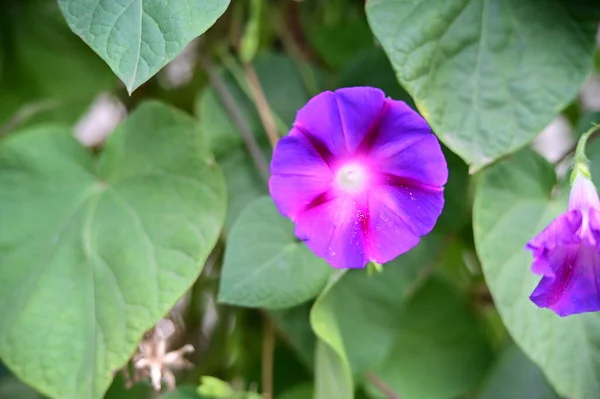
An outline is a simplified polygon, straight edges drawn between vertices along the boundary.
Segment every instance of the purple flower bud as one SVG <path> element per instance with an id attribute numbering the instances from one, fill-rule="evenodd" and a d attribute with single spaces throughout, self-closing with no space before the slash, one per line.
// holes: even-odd
<path id="1" fill-rule="evenodd" d="M 594 185 L 583 173 L 576 173 L 570 195 L 568 211 L 559 216 L 547 227 L 527 244 L 527 248 L 533 252 L 532 272 L 543 276 L 530 298 L 537 306 L 550 309 L 560 316 L 596 311 L 600 310 L 600 250 L 598 246 L 600 242 L 600 202 Z"/>
<path id="2" fill-rule="evenodd" d="M 447 180 L 447 165 L 438 141 L 423 118 L 404 103 L 386 98 L 381 90 L 365 87 L 356 87 L 321 93 L 310 100 L 298 113 L 290 133 L 279 141 L 274 151 L 271 166 L 270 192 L 281 213 L 291 219 L 296 225 L 295 233 L 315 253 L 337 268 L 362 268 L 369 262 L 385 263 L 414 247 L 421 237 L 432 230 L 443 208 L 443 187 Z"/>

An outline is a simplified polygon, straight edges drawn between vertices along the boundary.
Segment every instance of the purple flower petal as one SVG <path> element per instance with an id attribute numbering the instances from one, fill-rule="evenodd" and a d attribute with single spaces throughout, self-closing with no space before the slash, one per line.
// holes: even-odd
<path id="1" fill-rule="evenodd" d="M 329 189 L 333 178 L 332 171 L 322 158 L 305 137 L 293 129 L 290 135 L 278 141 L 275 151 L 278 157 L 273 157 L 271 164 L 271 172 L 272 176 L 269 181 L 270 191 L 280 211 L 285 215 L 293 219 L 296 214 L 304 209 L 319 195 Z"/>
<path id="2" fill-rule="evenodd" d="M 340 89 L 335 92 L 335 95 L 340 116 L 347 148 L 350 153 L 355 153 L 362 142 L 370 136 L 376 135 L 379 131 L 383 115 L 387 112 L 388 106 L 384 93 L 379 89 L 364 87 L 366 88 L 350 88 Z"/>
<path id="3" fill-rule="evenodd" d="M 418 182 L 423 186 L 429 186 L 440 188 L 446 184 L 448 177 L 448 171 L 446 162 L 444 158 L 439 156 L 441 150 L 438 140 L 431 134 L 422 136 L 418 141 L 413 141 L 410 145 L 398 151 L 391 156 L 382 157 L 381 154 L 373 154 L 373 168 L 379 172 L 387 175 L 401 177 L 408 181 Z"/>
<path id="4" fill-rule="evenodd" d="M 396 258 L 398 254 L 406 252 L 418 244 L 421 234 L 414 230 L 421 230 L 412 226 L 413 219 L 407 215 L 407 211 L 402 208 L 402 200 L 397 200 L 404 195 L 401 189 L 388 188 L 384 188 L 379 190 L 377 194 L 370 197 L 368 218 L 369 222 L 367 235 L 368 239 L 367 250 L 369 259 L 373 260 L 379 263 L 384 263 Z"/>
<path id="5" fill-rule="evenodd" d="M 570 192 L 569 201 L 569 210 L 589 208 L 600 209 L 600 201 L 595 187 L 591 180 L 578 173 L 574 181 Z"/>
<path id="6" fill-rule="evenodd" d="M 294 124 L 294 128 L 300 131 L 311 141 L 313 146 L 321 150 L 320 152 L 326 151 L 330 154 L 325 156 L 325 161 L 328 162 L 331 156 L 346 156 L 347 152 L 344 134 L 342 134 L 343 128 L 337 103 L 336 96 L 333 92 L 323 92 L 310 100 L 303 108 L 298 111 Z"/>
<path id="7" fill-rule="evenodd" d="M 378 207 L 384 207 L 401 218 L 413 234 L 420 237 L 429 233 L 433 228 L 441 212 L 444 204 L 443 189 L 429 186 L 421 186 L 418 184 L 405 184 L 394 182 L 394 184 L 383 187 L 374 192 L 369 203 L 371 209 Z"/>
<path id="8" fill-rule="evenodd" d="M 533 252 L 534 260 L 531 269 L 536 274 L 553 276 L 556 268 L 560 266 L 560 264 L 551 265 L 550 263 L 547 255 L 550 250 L 556 250 L 557 247 L 567 247 L 578 244 L 581 240 L 577 234 L 581 226 L 582 216 L 580 211 L 570 211 L 559 216 L 553 221 L 540 233 L 527 243 L 526 248 Z"/>
<path id="9" fill-rule="evenodd" d="M 556 313 L 561 316 L 600 310 L 600 249 L 597 244 L 600 237 L 600 211 L 593 209 L 575 210 L 567 212 L 559 216 L 543 231 L 528 243 L 527 248 L 531 250 L 534 256 L 533 272 L 544 275 L 530 298 L 538 306 L 552 309 Z"/>
<path id="10" fill-rule="evenodd" d="M 296 234 L 299 238 L 304 239 L 307 246 L 317 255 L 327 260 L 329 264 L 337 268 L 362 268 L 367 262 L 364 246 L 364 221 L 361 217 L 361 213 L 357 211 L 356 203 L 349 197 L 343 196 L 330 199 L 316 205 L 299 214 L 295 220 L 296 226 Z"/>
<path id="11" fill-rule="evenodd" d="M 376 136 L 372 139 L 368 150 L 377 158 L 383 159 L 396 156 L 405 149 L 413 145 L 424 138 L 431 137 L 436 141 L 438 140 L 431 133 L 431 129 L 422 117 L 403 102 L 390 100 L 388 99 L 386 105 L 386 111 L 382 117 L 379 130 Z M 435 150 L 433 154 L 438 154 Z"/>

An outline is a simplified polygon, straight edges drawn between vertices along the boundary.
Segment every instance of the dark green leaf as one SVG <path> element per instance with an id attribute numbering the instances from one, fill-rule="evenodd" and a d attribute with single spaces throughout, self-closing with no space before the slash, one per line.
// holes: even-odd
<path id="1" fill-rule="evenodd" d="M 459 155 L 476 170 L 523 146 L 542 130 L 575 96 L 591 68 L 595 45 L 595 21 L 583 13 L 570 14 L 571 2 L 552 0 L 370 0 L 366 7 L 370 26 L 391 59 L 399 80 L 412 95 L 420 111 L 446 145 Z"/>
<path id="2" fill-rule="evenodd" d="M 470 391 L 479 384 L 492 360 L 492 353 L 481 325 L 469 308 L 465 300 L 449 283 L 439 279 L 434 278 L 427 281 L 395 319 L 396 329 L 392 331 L 395 339 L 393 347 L 386 351 L 384 360 L 371 370 L 403 399 L 453 399 L 461 396 Z M 387 398 L 369 385 L 369 390 L 375 398 Z"/>
<path id="3" fill-rule="evenodd" d="M 312 253 L 304 244 L 295 237 L 293 223 L 279 213 L 270 197 L 263 197 L 256 200 L 244 210 L 234 225 L 229 236 L 224 259 L 222 277 L 220 281 L 219 302 L 243 306 L 260 307 L 274 309 L 294 306 L 315 297 L 324 287 L 332 269 L 325 261 Z"/>

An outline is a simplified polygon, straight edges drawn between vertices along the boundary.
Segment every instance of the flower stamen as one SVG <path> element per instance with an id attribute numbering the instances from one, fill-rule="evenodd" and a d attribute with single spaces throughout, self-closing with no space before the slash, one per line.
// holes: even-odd
<path id="1" fill-rule="evenodd" d="M 365 187 L 368 180 L 368 172 L 362 165 L 355 163 L 351 163 L 343 166 L 336 172 L 336 182 L 339 188 L 346 192 L 355 193 L 362 191 Z"/>

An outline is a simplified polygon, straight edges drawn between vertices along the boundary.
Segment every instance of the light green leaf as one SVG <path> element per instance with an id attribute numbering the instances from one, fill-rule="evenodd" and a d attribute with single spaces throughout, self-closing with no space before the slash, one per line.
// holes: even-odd
<path id="1" fill-rule="evenodd" d="M 41 126 L 8 137 L 0 143 L 0 256 L 0 313 L 4 319 L 0 326 L 0 357 L 17 376 L 47 395 L 59 399 L 101 398 L 117 370 L 127 362 L 143 333 L 159 321 L 197 278 L 219 235 L 225 212 L 224 181 L 193 119 L 153 101 L 140 106 L 110 138 L 98 159 L 81 147 L 69 133 L 58 127 Z"/>
<path id="2" fill-rule="evenodd" d="M 315 302 L 310 315 L 310 324 L 317 337 L 315 360 L 315 378 L 314 399 L 354 399 L 354 384 L 342 337 L 331 302 L 327 300 L 328 293 L 339 281 L 348 270 L 342 269 L 331 274 L 327 285 Z"/>
<path id="3" fill-rule="evenodd" d="M 571 2 L 555 0 L 372 0 L 367 2 L 366 9 L 370 26 L 391 60 L 399 80 L 412 95 L 420 111 L 444 143 L 476 170 L 523 146 L 542 130 L 575 96 L 591 68 L 595 45 L 595 23 L 588 13 L 571 14 L 568 7 L 576 7 Z"/>
<path id="4" fill-rule="evenodd" d="M 227 399 L 232 397 L 236 393 L 229 383 L 212 376 L 202 376 L 201 379 L 200 385 L 197 389 L 198 394 L 205 396 L 212 397 L 216 399 Z"/>
<path id="5" fill-rule="evenodd" d="M 474 207 L 473 225 L 476 248 L 482 263 L 484 273 L 495 303 L 510 334 L 523 351 L 539 366 L 560 395 L 578 399 L 597 398 L 600 387 L 599 344 L 596 333 L 600 330 L 600 317 L 598 313 L 577 315 L 561 318 L 549 310 L 536 307 L 528 298 L 541 278 L 530 271 L 532 259 L 531 253 L 525 250 L 526 243 L 550 223 L 554 218 L 567 209 L 568 188 L 558 185 L 553 168 L 542 158 L 528 149 L 514 155 L 511 159 L 493 166 L 483 173 L 477 186 Z"/>
<path id="6" fill-rule="evenodd" d="M 477 397 L 479 399 L 497 399 L 516 398 L 539 399 L 559 399 L 559 397 L 553 390 L 547 381 L 540 369 L 532 362 L 525 355 L 516 345 L 512 344 L 504 350 L 499 359 L 497 364 L 484 385 L 481 392 Z"/>
<path id="7" fill-rule="evenodd" d="M 299 240 L 295 237 L 293 223 L 279 213 L 270 197 L 261 197 L 248 206 L 236 221 L 229 235 L 224 260 L 219 292 L 219 301 L 240 306 L 261 307 L 272 309 L 290 307 L 306 301 L 316 296 L 324 288 L 332 269 L 323 259 L 317 257 Z"/>
<path id="8" fill-rule="evenodd" d="M 372 368 L 373 372 L 403 399 L 453 399 L 464 395 L 473 389 L 480 383 L 492 361 L 492 353 L 481 323 L 476 318 L 463 296 L 456 291 L 449 282 L 436 278 L 428 280 L 408 302 L 394 321 L 396 325 L 394 346 L 386 352 L 385 360 Z M 374 399 L 388 398 L 369 384 L 368 389 Z M 375 335 L 369 339 L 376 339 Z"/>
<path id="9" fill-rule="evenodd" d="M 178 55 L 188 43 L 205 32 L 225 11 L 229 4 L 229 0 L 146 0 L 57 0 L 60 8 L 71 29 L 103 59 L 123 82 L 130 93 L 144 83 Z"/>

